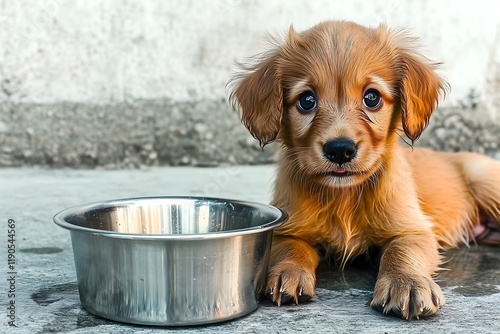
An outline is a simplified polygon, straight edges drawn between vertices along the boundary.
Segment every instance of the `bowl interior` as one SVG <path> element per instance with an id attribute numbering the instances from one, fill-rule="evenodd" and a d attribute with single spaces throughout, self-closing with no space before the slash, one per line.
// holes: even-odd
<path id="1" fill-rule="evenodd" d="M 142 198 L 111 201 L 81 206 L 65 210 L 54 217 L 55 222 L 61 226 L 73 230 L 97 230 L 107 233 L 158 235 L 186 235 L 259 230 L 276 227 L 284 221 L 285 215 L 282 211 L 274 207 L 262 204 L 220 199 L 200 198 L 163 198 Z"/>

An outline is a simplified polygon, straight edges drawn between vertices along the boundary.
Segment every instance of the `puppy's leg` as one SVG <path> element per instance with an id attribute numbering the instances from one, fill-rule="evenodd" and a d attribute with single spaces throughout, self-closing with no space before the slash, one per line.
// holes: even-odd
<path id="1" fill-rule="evenodd" d="M 275 303 L 279 306 L 283 303 L 287 303 L 293 301 L 296 303 L 310 299 L 314 294 L 314 290 L 316 279 L 315 271 L 319 263 L 319 256 L 316 249 L 304 240 L 289 236 L 275 236 L 273 240 L 270 267 L 267 283 L 266 294 Z"/>
<path id="2" fill-rule="evenodd" d="M 378 277 L 374 290 L 374 294 L 370 306 L 380 310 L 387 314 L 392 312 L 407 319 L 417 318 L 434 314 L 444 304 L 445 299 L 439 286 L 433 281 L 432 276 L 437 269 L 440 262 L 437 241 L 432 233 L 423 233 L 419 235 L 409 235 L 397 237 L 388 244 L 383 252 L 381 259 Z"/>
<path id="3" fill-rule="evenodd" d="M 470 187 L 472 195 L 476 201 L 480 214 L 480 225 L 475 227 L 476 236 L 479 242 L 500 245 L 500 161 L 495 160 L 485 156 L 473 153 L 461 153 L 456 155 L 457 158 L 463 167 L 464 173 Z"/>

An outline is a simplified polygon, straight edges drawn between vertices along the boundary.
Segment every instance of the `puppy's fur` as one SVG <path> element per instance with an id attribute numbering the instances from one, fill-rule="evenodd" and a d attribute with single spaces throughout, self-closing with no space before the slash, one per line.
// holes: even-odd
<path id="1" fill-rule="evenodd" d="M 275 232 L 266 292 L 278 304 L 289 301 L 299 302 L 314 295 L 315 271 L 320 259 L 315 246 L 325 245 L 341 257 L 343 262 L 375 246 L 382 250 L 377 280 L 370 305 L 387 313 L 396 313 L 407 319 L 434 314 L 446 300 L 433 278 L 440 265 L 440 249 L 467 243 L 479 235 L 483 236 L 500 225 L 500 162 L 474 153 L 441 153 L 401 144 L 400 137 L 404 134 L 412 143 L 420 136 L 447 85 L 435 72 L 435 66 L 415 51 L 415 40 L 402 31 L 391 31 L 383 25 L 373 29 L 342 21 L 328 21 L 298 34 L 292 27 L 284 41 L 275 44 L 272 50 L 256 58 L 255 64 L 242 66 L 243 71 L 229 81 L 230 99 L 249 131 L 263 145 L 275 140 L 282 144 L 275 187 L 273 204 L 289 212 L 290 220 Z M 355 151 L 351 160 L 336 162 L 326 156 L 324 147 L 328 142 L 341 139 L 355 143 Z M 311 110 L 300 110 L 298 100 L 311 93 L 316 104 Z M 381 104 L 376 108 L 368 107 L 373 90 L 381 96 Z M 490 235 L 496 237 L 499 242 L 498 233 L 493 231 Z"/>

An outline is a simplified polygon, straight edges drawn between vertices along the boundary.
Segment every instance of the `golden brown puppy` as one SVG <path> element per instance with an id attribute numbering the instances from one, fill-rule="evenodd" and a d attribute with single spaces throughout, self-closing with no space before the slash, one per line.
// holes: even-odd
<path id="1" fill-rule="evenodd" d="M 315 271 L 319 261 L 316 245 L 325 244 L 340 255 L 343 262 L 376 246 L 382 250 L 377 280 L 370 305 L 387 313 L 397 313 L 408 319 L 434 314 L 446 301 L 440 288 L 432 279 L 440 264 L 440 249 L 466 243 L 479 235 L 486 236 L 491 229 L 498 229 L 500 218 L 500 162 L 474 153 L 440 153 L 418 148 L 410 149 L 399 143 L 403 132 L 413 143 L 425 128 L 441 94 L 447 85 L 435 72 L 435 65 L 431 64 L 415 50 L 415 40 L 402 31 L 389 30 L 383 25 L 373 30 L 350 22 L 328 21 L 298 34 L 291 28 L 285 41 L 275 44 L 273 49 L 257 58 L 255 64 L 242 66 L 243 71 L 235 76 L 229 83 L 231 101 L 252 135 L 264 145 L 276 139 L 282 144 L 275 187 L 273 204 L 289 212 L 290 220 L 277 230 L 274 239 L 266 292 L 278 304 L 292 300 L 298 303 L 314 295 Z M 489 235 L 499 239 L 496 231 Z"/>

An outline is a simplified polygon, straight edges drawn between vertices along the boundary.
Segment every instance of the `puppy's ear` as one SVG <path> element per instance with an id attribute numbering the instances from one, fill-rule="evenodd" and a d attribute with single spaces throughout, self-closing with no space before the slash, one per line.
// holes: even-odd
<path id="1" fill-rule="evenodd" d="M 400 92 L 401 96 L 402 120 L 403 129 L 408 138 L 413 142 L 418 139 L 421 134 L 428 124 L 430 117 L 437 105 L 440 95 L 446 91 L 448 85 L 444 80 L 440 78 L 436 72 L 436 64 L 429 64 L 426 59 L 417 53 L 413 52 L 408 48 L 398 50 L 401 67 L 401 88 Z"/>
<path id="2" fill-rule="evenodd" d="M 279 48 L 272 52 L 263 55 L 258 63 L 249 66 L 241 65 L 242 73 L 236 75 L 229 81 L 228 86 L 231 91 L 229 98 L 235 110 L 239 113 L 242 122 L 259 142 L 262 147 L 275 140 L 280 128 L 283 110 L 283 99 L 282 86 L 278 70 Z"/>

